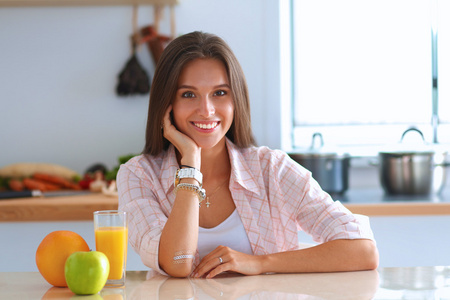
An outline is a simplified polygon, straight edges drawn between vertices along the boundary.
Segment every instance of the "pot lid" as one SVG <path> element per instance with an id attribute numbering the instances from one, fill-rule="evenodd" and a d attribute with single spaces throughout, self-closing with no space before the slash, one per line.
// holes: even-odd
<path id="1" fill-rule="evenodd" d="M 300 150 L 292 154 L 299 155 L 303 157 L 319 157 L 340 158 L 348 157 L 351 156 L 347 153 L 340 151 L 335 151 L 332 149 L 328 147 L 324 147 L 324 141 L 321 133 L 317 132 L 313 134 L 312 139 L 311 146 L 308 148 L 304 150 Z"/>
<path id="2" fill-rule="evenodd" d="M 437 152 L 441 153 L 445 153 L 447 152 L 444 147 L 438 144 L 430 144 L 426 142 L 423 134 L 420 130 L 415 127 L 410 127 L 403 133 L 400 140 L 397 144 L 386 147 L 386 149 L 378 152 L 381 154 L 405 155 L 420 154 L 433 154 Z M 403 140 L 408 132 L 415 132 L 419 134 L 420 138 L 414 137 L 415 138 L 410 137 L 408 140 Z"/>

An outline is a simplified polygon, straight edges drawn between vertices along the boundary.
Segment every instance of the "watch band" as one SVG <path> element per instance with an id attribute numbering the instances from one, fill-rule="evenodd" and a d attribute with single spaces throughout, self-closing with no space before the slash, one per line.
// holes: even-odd
<path id="1" fill-rule="evenodd" d="M 196 180 L 200 184 L 200 188 L 202 185 L 202 181 L 203 177 L 202 173 L 198 170 L 194 168 L 181 168 L 183 169 L 178 169 L 175 174 L 174 181 L 174 185 L 177 186 L 182 178 L 192 178 Z"/>

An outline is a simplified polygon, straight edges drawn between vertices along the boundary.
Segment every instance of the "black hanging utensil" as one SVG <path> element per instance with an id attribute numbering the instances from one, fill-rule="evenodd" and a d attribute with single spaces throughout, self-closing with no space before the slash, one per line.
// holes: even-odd
<path id="1" fill-rule="evenodd" d="M 132 95 L 139 94 L 143 95 L 149 93 L 150 87 L 150 81 L 149 77 L 147 73 L 141 65 L 136 55 L 135 46 L 133 41 L 133 51 L 132 55 L 119 75 L 119 81 L 116 88 L 116 91 L 119 96 L 127 96 Z"/>
<path id="2" fill-rule="evenodd" d="M 119 81 L 116 87 L 116 93 L 120 96 L 126 96 L 139 94 L 143 95 L 149 93 L 150 89 L 150 79 L 147 73 L 140 63 L 136 55 L 136 48 L 139 43 L 138 41 L 140 37 L 138 36 L 137 23 L 137 12 L 138 8 L 136 4 L 133 9 L 133 27 L 134 33 L 131 38 L 132 52 L 131 56 L 127 62 L 124 68 L 120 73 L 118 77 Z"/>

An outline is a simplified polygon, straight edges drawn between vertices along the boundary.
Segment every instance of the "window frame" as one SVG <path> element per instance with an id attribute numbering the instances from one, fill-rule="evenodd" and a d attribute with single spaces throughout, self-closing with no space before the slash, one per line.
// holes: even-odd
<path id="1" fill-rule="evenodd" d="M 282 49 L 280 58 L 281 72 L 281 82 L 290 82 L 281 86 L 281 105 L 283 114 L 291 116 L 289 121 L 282 119 L 281 126 L 284 138 L 282 148 L 289 151 L 306 149 L 310 147 L 313 133 L 321 132 L 324 137 L 325 145 L 329 144 L 338 152 L 345 152 L 355 156 L 375 156 L 380 151 L 399 142 L 404 131 L 411 127 L 417 127 L 424 135 L 426 143 L 436 143 L 440 141 L 444 143 L 450 143 L 450 123 L 440 122 L 436 104 L 438 100 L 437 79 L 437 28 L 433 28 L 432 51 L 433 71 L 430 80 L 433 84 L 431 98 L 433 106 L 430 122 L 378 125 L 356 125 L 352 126 L 344 125 L 332 125 L 328 126 L 316 125 L 296 125 L 295 118 L 295 86 L 294 82 L 295 70 L 293 63 L 295 59 L 294 36 L 294 0 L 280 1 L 280 40 Z M 335 132 L 346 130 L 350 136 L 358 136 L 358 142 L 353 144 L 339 141 Z M 378 138 L 373 139 L 373 132 L 381 130 L 383 139 Z M 284 99 L 290 99 L 289 106 Z M 284 89 L 290 89 L 289 93 L 284 92 Z M 429 0 L 434 3 L 440 0 Z M 437 12 L 437 7 L 432 11 Z"/>

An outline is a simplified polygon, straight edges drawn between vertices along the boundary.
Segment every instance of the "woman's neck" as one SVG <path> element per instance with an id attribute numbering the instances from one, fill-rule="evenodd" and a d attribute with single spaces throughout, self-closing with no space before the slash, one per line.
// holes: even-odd
<path id="1" fill-rule="evenodd" d="M 230 177 L 231 167 L 230 160 L 225 140 L 223 141 L 214 147 L 210 149 L 202 149 L 201 160 L 201 171 L 203 175 L 204 181 L 223 181 L 224 177 Z"/>

